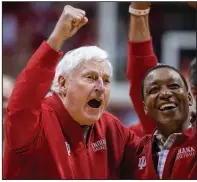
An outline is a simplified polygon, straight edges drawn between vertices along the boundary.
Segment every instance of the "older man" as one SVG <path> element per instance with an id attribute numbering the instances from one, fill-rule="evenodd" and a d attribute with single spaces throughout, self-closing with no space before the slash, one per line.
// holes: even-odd
<path id="1" fill-rule="evenodd" d="M 7 117 L 6 124 L 7 140 L 5 148 L 5 153 L 3 165 L 3 179 L 105 179 L 134 178 L 134 174 L 136 166 L 134 149 L 133 144 L 135 138 L 134 134 L 122 125 L 119 120 L 104 110 L 109 98 L 112 67 L 108 59 L 106 52 L 95 46 L 84 47 L 68 52 L 58 64 L 58 61 L 62 55 L 61 48 L 65 40 L 72 36 L 84 25 L 88 22 L 85 11 L 68 6 L 65 6 L 54 30 L 48 40 L 41 45 L 31 58 L 27 65 L 18 78 L 7 108 Z M 52 82 L 53 95 L 44 99 L 50 88 Z"/>

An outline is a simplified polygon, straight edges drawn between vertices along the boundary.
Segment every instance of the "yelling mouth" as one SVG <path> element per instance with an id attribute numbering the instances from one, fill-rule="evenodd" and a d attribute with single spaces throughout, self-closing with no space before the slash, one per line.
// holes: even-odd
<path id="1" fill-rule="evenodd" d="M 90 107 L 95 108 L 99 108 L 101 105 L 101 100 L 95 99 L 93 99 L 89 101 L 88 104 Z"/>
<path id="2" fill-rule="evenodd" d="M 171 111 L 176 109 L 177 107 L 178 106 L 174 103 L 164 103 L 166 104 L 162 104 L 159 108 L 160 111 Z"/>

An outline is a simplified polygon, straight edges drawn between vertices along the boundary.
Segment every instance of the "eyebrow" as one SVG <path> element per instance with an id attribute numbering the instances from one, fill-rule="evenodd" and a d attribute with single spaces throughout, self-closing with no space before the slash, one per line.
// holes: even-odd
<path id="1" fill-rule="evenodd" d="M 88 71 L 84 74 L 86 75 L 89 74 L 98 74 L 98 72 L 96 71 L 91 70 L 93 71 Z M 105 72 L 103 76 L 106 76 L 110 78 L 110 75 L 106 73 Z"/>

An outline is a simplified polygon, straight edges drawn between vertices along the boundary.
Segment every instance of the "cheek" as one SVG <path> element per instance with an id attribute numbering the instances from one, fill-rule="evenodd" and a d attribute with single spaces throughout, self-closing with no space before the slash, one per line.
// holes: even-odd
<path id="1" fill-rule="evenodd" d="M 146 101 L 147 110 L 150 111 L 152 111 L 153 107 L 154 109 L 155 98 L 150 96 L 150 97 L 147 98 Z"/>
<path id="2" fill-rule="evenodd" d="M 108 101 L 110 96 L 110 88 L 106 88 L 105 93 L 105 99 L 106 105 Z"/>
<path id="3" fill-rule="evenodd" d="M 68 99 L 70 100 L 74 99 L 73 100 L 78 102 L 79 105 L 81 101 L 82 103 L 85 99 L 86 100 L 90 93 L 92 89 L 92 86 L 89 84 L 82 83 L 78 82 L 80 83 L 73 84 L 69 86 L 67 92 L 67 96 L 71 98 Z"/>
<path id="4" fill-rule="evenodd" d="M 185 92 L 181 90 L 182 91 L 180 91 L 176 93 L 175 93 L 177 97 L 177 100 L 178 98 L 179 102 L 182 102 L 184 106 L 188 107 L 187 106 L 189 102 L 189 99 L 187 93 L 185 93 Z"/>

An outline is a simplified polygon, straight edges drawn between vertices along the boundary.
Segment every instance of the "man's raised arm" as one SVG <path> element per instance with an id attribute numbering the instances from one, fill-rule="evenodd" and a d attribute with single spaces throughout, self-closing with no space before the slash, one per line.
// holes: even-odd
<path id="1" fill-rule="evenodd" d="M 65 6 L 63 11 L 52 33 L 46 43 L 45 40 L 31 58 L 28 63 L 26 67 L 20 74 L 17 80 L 13 91 L 9 101 L 7 109 L 6 130 L 7 143 L 10 149 L 15 149 L 26 146 L 28 144 L 34 141 L 39 132 L 41 131 L 42 125 L 40 122 L 41 112 L 41 103 L 44 98 L 49 90 L 55 74 L 55 69 L 58 62 L 63 53 L 58 50 L 60 50 L 65 40 L 74 35 L 78 30 L 82 26 L 86 24 L 88 20 L 85 16 L 85 11 L 71 7 L 72 6 Z"/>
<path id="2" fill-rule="evenodd" d="M 130 86 L 130 96 L 133 103 L 134 108 L 140 120 L 140 122 L 143 128 L 144 134 L 147 134 L 152 132 L 155 126 L 154 125 L 149 117 L 144 113 L 143 102 L 140 93 L 141 84 L 145 74 L 148 70 L 156 65 L 157 65 L 157 59 L 153 51 L 152 44 L 149 27 L 148 18 L 148 14 L 144 15 L 135 15 L 131 13 L 130 18 L 129 33 L 128 52 L 127 75 L 129 80 Z M 148 2 L 134 2 L 130 5 L 135 11 L 135 9 L 140 10 L 146 10 L 150 7 L 150 3 Z"/>

